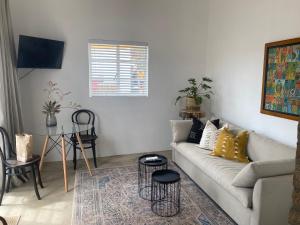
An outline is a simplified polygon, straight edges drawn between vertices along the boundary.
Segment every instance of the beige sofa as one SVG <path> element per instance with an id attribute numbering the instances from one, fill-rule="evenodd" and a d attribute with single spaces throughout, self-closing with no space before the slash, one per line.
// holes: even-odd
<path id="1" fill-rule="evenodd" d="M 296 149 L 282 144 L 258 134 L 254 132 L 250 132 L 247 150 L 250 158 L 254 162 L 246 168 L 247 164 L 228 160 L 217 157 L 210 156 L 210 151 L 205 150 L 198 147 L 194 144 L 185 142 L 193 122 L 189 120 L 172 120 L 171 123 L 173 136 L 173 140 L 171 144 L 173 161 L 187 174 L 239 225 L 288 225 L 288 212 L 292 203 L 292 175 L 295 163 L 295 155 Z M 237 179 L 237 174 L 242 183 L 250 181 L 247 187 L 238 187 L 233 185 L 235 179 Z M 240 128 L 230 124 L 229 129 L 239 130 Z M 254 172 L 257 172 L 256 176 L 251 175 L 251 167 Z"/>

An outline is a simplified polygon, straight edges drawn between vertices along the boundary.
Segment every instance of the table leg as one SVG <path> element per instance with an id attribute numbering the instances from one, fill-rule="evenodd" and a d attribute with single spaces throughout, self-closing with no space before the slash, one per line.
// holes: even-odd
<path id="1" fill-rule="evenodd" d="M 68 192 L 68 186 L 67 171 L 66 153 L 65 144 L 65 140 L 64 135 L 61 135 L 61 139 L 62 155 L 63 164 L 64 178 L 64 184 L 65 192 Z"/>
<path id="2" fill-rule="evenodd" d="M 90 174 L 90 176 L 93 176 L 89 163 L 89 162 L 85 154 L 85 150 L 82 143 L 80 136 L 79 132 L 78 134 L 77 132 L 76 135 L 78 142 L 80 146 L 81 152 L 84 158 L 85 162 Z"/>
<path id="3" fill-rule="evenodd" d="M 39 166 L 39 169 L 41 172 L 42 168 L 43 162 L 47 148 L 49 139 L 49 138 L 48 134 L 45 139 L 43 148 L 41 156 L 41 158 Z"/>

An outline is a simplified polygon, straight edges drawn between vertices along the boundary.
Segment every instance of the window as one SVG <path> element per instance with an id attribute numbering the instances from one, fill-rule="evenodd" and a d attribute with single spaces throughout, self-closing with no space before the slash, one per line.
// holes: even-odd
<path id="1" fill-rule="evenodd" d="M 91 40 L 89 43 L 89 87 L 90 97 L 95 96 L 148 96 L 148 43 L 124 42 L 96 40 Z"/>

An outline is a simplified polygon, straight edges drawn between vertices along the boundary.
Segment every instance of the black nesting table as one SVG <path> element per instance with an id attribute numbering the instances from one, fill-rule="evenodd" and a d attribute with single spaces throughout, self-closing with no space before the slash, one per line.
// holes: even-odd
<path id="1" fill-rule="evenodd" d="M 152 175 L 151 201 L 151 208 L 154 213 L 160 216 L 167 217 L 174 216 L 178 214 L 180 210 L 180 174 L 173 170 L 158 170 L 160 171 L 155 171 Z"/>
<path id="2" fill-rule="evenodd" d="M 155 154 L 147 154 L 140 157 L 139 156 L 138 163 L 138 186 L 139 196 L 144 199 L 147 200 L 151 200 L 151 187 L 152 173 L 158 170 L 166 170 L 168 167 L 168 162 L 167 158 L 161 155 Z M 153 156 L 157 156 L 159 160 L 155 161 L 146 161 L 147 156 L 148 157 L 155 157 Z"/>

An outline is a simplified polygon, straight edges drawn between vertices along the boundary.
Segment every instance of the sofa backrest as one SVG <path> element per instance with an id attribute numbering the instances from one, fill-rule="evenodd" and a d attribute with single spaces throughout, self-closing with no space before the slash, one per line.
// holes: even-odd
<path id="1" fill-rule="evenodd" d="M 291 147 L 278 142 L 274 140 L 254 132 L 250 132 L 249 135 L 249 139 L 247 149 L 249 158 L 253 161 L 264 161 L 286 159 L 295 158 L 296 154 L 296 148 Z"/>
<path id="2" fill-rule="evenodd" d="M 279 142 L 264 136 L 256 133 L 253 131 L 249 131 L 249 139 L 247 149 L 249 158 L 253 161 L 265 161 L 285 159 L 289 159 L 293 158 L 293 160 L 296 156 L 296 148 L 291 147 L 283 144 Z M 227 124 L 230 130 L 231 130 L 235 133 L 236 133 L 244 129 L 236 125 L 224 120 L 220 120 L 222 125 Z"/>

